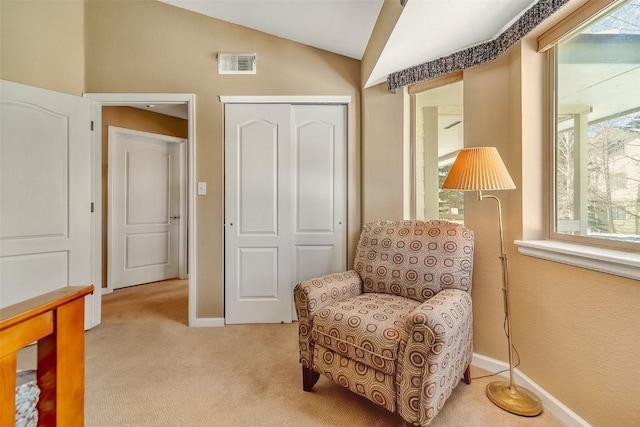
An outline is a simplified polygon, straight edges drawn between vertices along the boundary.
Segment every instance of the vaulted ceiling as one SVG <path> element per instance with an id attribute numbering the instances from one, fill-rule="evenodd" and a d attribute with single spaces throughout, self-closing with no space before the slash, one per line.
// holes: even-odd
<path id="1" fill-rule="evenodd" d="M 352 58 L 361 60 L 383 4 L 383 0 L 158 0 L 172 5 Z M 365 85 L 367 87 L 383 82 L 389 74 L 495 38 L 537 0 L 407 0 L 404 9 L 393 30 Z"/>

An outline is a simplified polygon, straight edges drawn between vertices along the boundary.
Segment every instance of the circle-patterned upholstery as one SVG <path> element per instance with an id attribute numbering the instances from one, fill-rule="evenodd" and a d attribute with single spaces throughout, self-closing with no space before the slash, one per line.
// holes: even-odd
<path id="1" fill-rule="evenodd" d="M 351 270 L 341 273 L 331 274 L 301 282 L 294 288 L 294 299 L 298 318 L 300 361 L 305 368 L 312 368 L 313 350 L 313 344 L 311 334 L 313 319 L 318 311 L 329 304 L 362 294 L 361 278 L 355 271 Z"/>
<path id="2" fill-rule="evenodd" d="M 314 278 L 300 283 L 293 289 L 299 324 L 300 361 L 303 367 L 303 383 L 306 379 L 304 369 L 318 372 L 390 411 L 397 412 L 408 423 L 427 427 L 441 409 L 471 362 L 473 351 L 473 320 L 471 290 L 474 244 L 474 233 L 464 226 L 444 221 L 377 221 L 364 225 L 356 251 L 353 270 Z"/>
<path id="3" fill-rule="evenodd" d="M 364 292 L 386 293 L 424 302 L 444 289 L 458 289 L 471 292 L 474 243 L 473 231 L 461 225 L 443 221 L 378 221 L 366 224 L 363 228 L 356 251 L 354 269 L 362 278 Z"/>
<path id="4" fill-rule="evenodd" d="M 312 337 L 315 342 L 327 348 L 358 361 L 388 375 L 395 375 L 399 343 L 406 340 L 407 332 L 405 326 L 407 317 L 419 305 L 417 301 L 392 295 L 384 294 L 368 293 L 329 305 L 318 312 L 314 319 Z"/>

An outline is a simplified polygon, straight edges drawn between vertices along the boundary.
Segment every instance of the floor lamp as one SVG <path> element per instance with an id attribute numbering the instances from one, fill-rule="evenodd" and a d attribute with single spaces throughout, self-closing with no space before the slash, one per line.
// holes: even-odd
<path id="1" fill-rule="evenodd" d="M 536 416 L 542 412 L 542 403 L 531 391 L 515 385 L 513 377 L 514 368 L 508 280 L 507 255 L 504 249 L 502 216 L 500 200 L 496 196 L 481 194 L 485 190 L 504 190 L 516 188 L 496 148 L 491 146 L 461 149 L 442 186 L 443 189 L 467 191 L 478 191 L 478 200 L 494 199 L 497 204 L 499 226 L 503 291 L 506 331 L 509 349 L 509 381 L 496 381 L 488 384 L 486 390 L 487 397 L 497 406 L 511 413 L 524 416 Z"/>

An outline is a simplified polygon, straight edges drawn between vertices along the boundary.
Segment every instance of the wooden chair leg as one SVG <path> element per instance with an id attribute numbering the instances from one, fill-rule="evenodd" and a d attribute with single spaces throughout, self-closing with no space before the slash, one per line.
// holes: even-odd
<path id="1" fill-rule="evenodd" d="M 471 378 L 470 369 L 470 365 L 468 365 L 464 373 L 463 379 L 466 384 L 471 384 Z"/>
<path id="2" fill-rule="evenodd" d="M 306 368 L 303 365 L 302 369 L 303 387 L 303 391 L 310 391 L 319 379 L 319 373 L 312 369 Z"/>

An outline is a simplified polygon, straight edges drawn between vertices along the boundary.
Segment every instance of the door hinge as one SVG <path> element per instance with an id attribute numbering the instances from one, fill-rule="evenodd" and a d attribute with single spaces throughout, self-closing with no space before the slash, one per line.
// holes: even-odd
<path id="1" fill-rule="evenodd" d="M 90 212 L 93 213 L 94 213 L 94 202 L 91 202 L 90 207 Z"/>
<path id="2" fill-rule="evenodd" d="M 91 126 L 91 131 L 95 130 L 94 129 L 94 121 L 89 122 L 91 123 L 91 124 L 90 128 Z"/>

